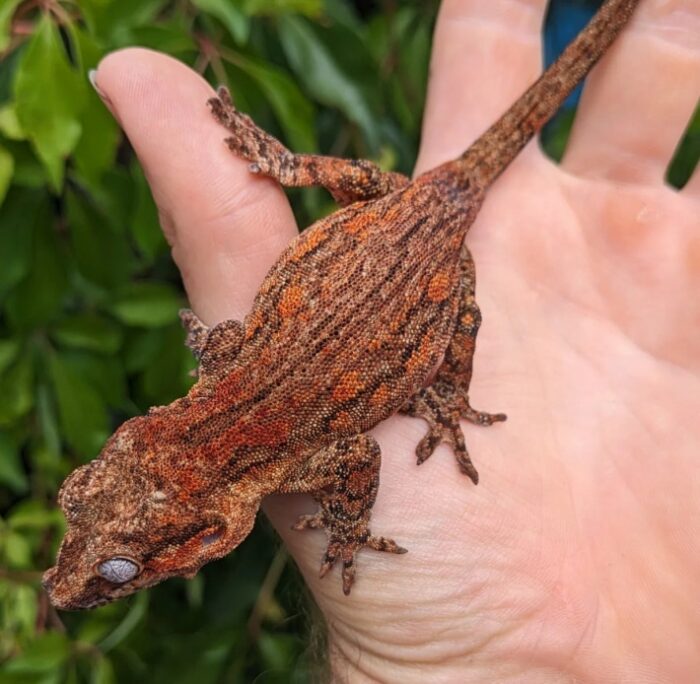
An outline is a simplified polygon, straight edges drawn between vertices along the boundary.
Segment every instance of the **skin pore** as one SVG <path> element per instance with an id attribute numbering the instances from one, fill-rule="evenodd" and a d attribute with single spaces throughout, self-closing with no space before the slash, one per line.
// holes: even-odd
<path id="1" fill-rule="evenodd" d="M 467 239 L 477 267 L 477 294 L 484 320 L 477 344 L 472 395 L 481 408 L 508 413 L 509 423 L 486 432 L 465 424 L 465 435 L 482 477 L 478 488 L 460 475 L 447 446 L 417 469 L 413 449 L 425 432 L 423 421 L 396 416 L 372 431 L 383 449 L 380 492 L 372 516 L 372 525 L 410 550 L 400 558 L 364 551 L 357 560 L 362 577 L 348 600 L 334 582 L 316 577 L 326 535 L 288 529 L 298 515 L 316 510 L 309 497 L 275 497 L 265 507 L 303 572 L 328 622 L 333 670 L 338 681 L 446 681 L 580 681 L 690 682 L 700 668 L 700 609 L 692 597 L 700 570 L 700 478 L 697 472 L 700 390 L 700 298 L 699 171 L 680 193 L 664 184 L 664 172 L 695 106 L 700 88 L 700 6 L 693 0 L 645 0 L 628 27 L 588 81 L 564 161 L 556 167 L 532 143 L 496 183 Z M 270 180 L 249 175 L 246 162 L 233 157 L 222 143 L 222 132 L 203 104 L 213 91 L 198 75 L 165 55 L 129 48 L 106 57 L 95 76 L 106 102 L 127 133 L 145 169 L 194 310 L 207 323 L 245 316 L 264 274 L 298 229 L 282 191 Z M 486 3 L 475 0 L 445 0 L 438 22 L 418 172 L 460 154 L 541 71 L 540 33 L 546 1 Z"/>

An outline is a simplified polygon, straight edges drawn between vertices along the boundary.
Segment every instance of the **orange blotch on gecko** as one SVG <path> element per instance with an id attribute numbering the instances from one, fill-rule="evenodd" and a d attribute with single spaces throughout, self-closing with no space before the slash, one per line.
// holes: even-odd
<path id="1" fill-rule="evenodd" d="M 303 304 L 303 296 L 304 292 L 302 288 L 296 285 L 292 285 L 283 290 L 282 295 L 277 307 L 279 315 L 283 318 L 289 318 L 299 311 Z"/>
<path id="2" fill-rule="evenodd" d="M 369 400 L 369 404 L 374 407 L 377 406 L 381 407 L 385 406 L 391 395 L 391 391 L 389 387 L 386 383 L 382 383 L 373 393 Z"/>
<path id="3" fill-rule="evenodd" d="M 450 274 L 445 271 L 441 271 L 433 276 L 428 286 L 427 294 L 430 301 L 436 303 L 443 301 L 447 298 L 451 290 L 453 278 L 450 278 Z"/>
<path id="4" fill-rule="evenodd" d="M 321 229 L 317 229 L 310 231 L 305 239 L 301 240 L 298 246 L 294 251 L 290 258 L 294 261 L 298 261 L 325 241 L 328 237 L 328 230 L 323 226 Z"/>
<path id="5" fill-rule="evenodd" d="M 342 411 L 330 422 L 329 426 L 333 431 L 341 432 L 345 431 L 351 428 L 353 424 L 352 415 L 346 411 Z"/>
<path id="6" fill-rule="evenodd" d="M 335 387 L 332 394 L 332 400 L 336 402 L 342 402 L 354 397 L 365 387 L 361 380 L 360 375 L 357 371 L 351 371 L 342 375 L 338 383 Z"/>
<path id="7" fill-rule="evenodd" d="M 407 373 L 411 374 L 427 365 L 430 365 L 431 357 L 433 353 L 433 343 L 431 335 L 426 335 L 417 349 L 412 354 L 406 363 L 405 368 Z"/>

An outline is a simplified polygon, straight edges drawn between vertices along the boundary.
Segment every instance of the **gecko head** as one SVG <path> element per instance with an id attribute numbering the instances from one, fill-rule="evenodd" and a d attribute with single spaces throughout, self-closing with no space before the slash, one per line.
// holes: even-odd
<path id="1" fill-rule="evenodd" d="M 176 576 L 193 577 L 205 563 L 225 555 L 245 538 L 253 526 L 260 500 L 223 490 L 212 472 L 209 481 L 205 469 L 193 470 L 165 441 L 158 444 L 158 453 L 145 446 L 144 432 L 147 428 L 148 416 L 126 422 L 109 441 L 98 458 L 74 471 L 61 486 L 59 502 L 67 521 L 67 529 L 59 549 L 56 565 L 45 572 L 43 582 L 52 603 L 60 609 L 72 610 L 96 607 Z"/>

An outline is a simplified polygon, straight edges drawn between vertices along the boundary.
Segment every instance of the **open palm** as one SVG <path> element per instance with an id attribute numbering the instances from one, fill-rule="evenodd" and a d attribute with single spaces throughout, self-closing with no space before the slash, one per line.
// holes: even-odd
<path id="1" fill-rule="evenodd" d="M 655 681 L 690 682 L 700 669 L 700 608 L 695 591 L 700 573 L 700 335 L 700 172 L 679 193 L 663 184 L 664 171 L 695 104 L 700 86 L 700 9 L 694 0 L 645 0 L 629 28 L 589 80 L 563 166 L 555 166 L 532 144 L 494 186 L 468 239 L 477 265 L 477 295 L 485 319 L 478 341 L 471 397 L 476 409 L 507 412 L 510 421 L 487 429 L 465 425 L 467 443 L 482 480 L 477 488 L 462 474 L 445 446 L 418 469 L 413 450 L 427 428 L 421 420 L 396 416 L 373 431 L 383 450 L 380 491 L 372 519 L 373 532 L 392 537 L 411 552 L 399 557 L 364 551 L 358 561 L 358 580 L 349 599 L 342 594 L 338 577 L 316 578 L 325 535 L 288 530 L 298 514 L 314 510 L 307 497 L 277 497 L 266 508 L 300 565 L 329 623 L 335 674 L 358 681 L 436 681 Z M 203 104 L 212 91 L 197 75 L 161 54 L 131 49 L 108 56 L 98 68 L 97 85 L 129 136 L 144 165 L 195 310 L 207 323 L 244 316 L 267 269 L 297 231 L 283 193 L 269 180 L 248 176 L 246 162 L 231 158 Z M 546 2 L 503 3 L 445 0 L 436 34 L 431 85 L 418 172 L 459 154 L 540 72 L 539 30 Z"/>

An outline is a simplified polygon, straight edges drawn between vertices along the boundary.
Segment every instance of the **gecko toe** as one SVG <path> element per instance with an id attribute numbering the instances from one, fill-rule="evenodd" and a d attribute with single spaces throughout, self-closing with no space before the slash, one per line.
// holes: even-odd
<path id="1" fill-rule="evenodd" d="M 291 527 L 291 529 L 299 531 L 307 529 L 316 529 L 323 528 L 324 526 L 323 518 L 321 513 L 316 513 L 318 514 L 302 515 Z"/>
<path id="2" fill-rule="evenodd" d="M 229 90 L 226 86 L 220 85 L 217 89 L 217 94 L 218 98 L 225 106 L 232 107 L 233 103 L 232 97 Z"/>
<path id="3" fill-rule="evenodd" d="M 347 597 L 350 593 L 355 580 L 355 568 L 354 561 L 352 558 L 343 562 L 342 577 L 342 586 L 343 592 Z"/>
<path id="4" fill-rule="evenodd" d="M 400 546 L 391 539 L 383 537 L 378 537 L 370 535 L 364 545 L 377 551 L 399 554 L 404 554 L 409 551 L 405 548 Z"/>

